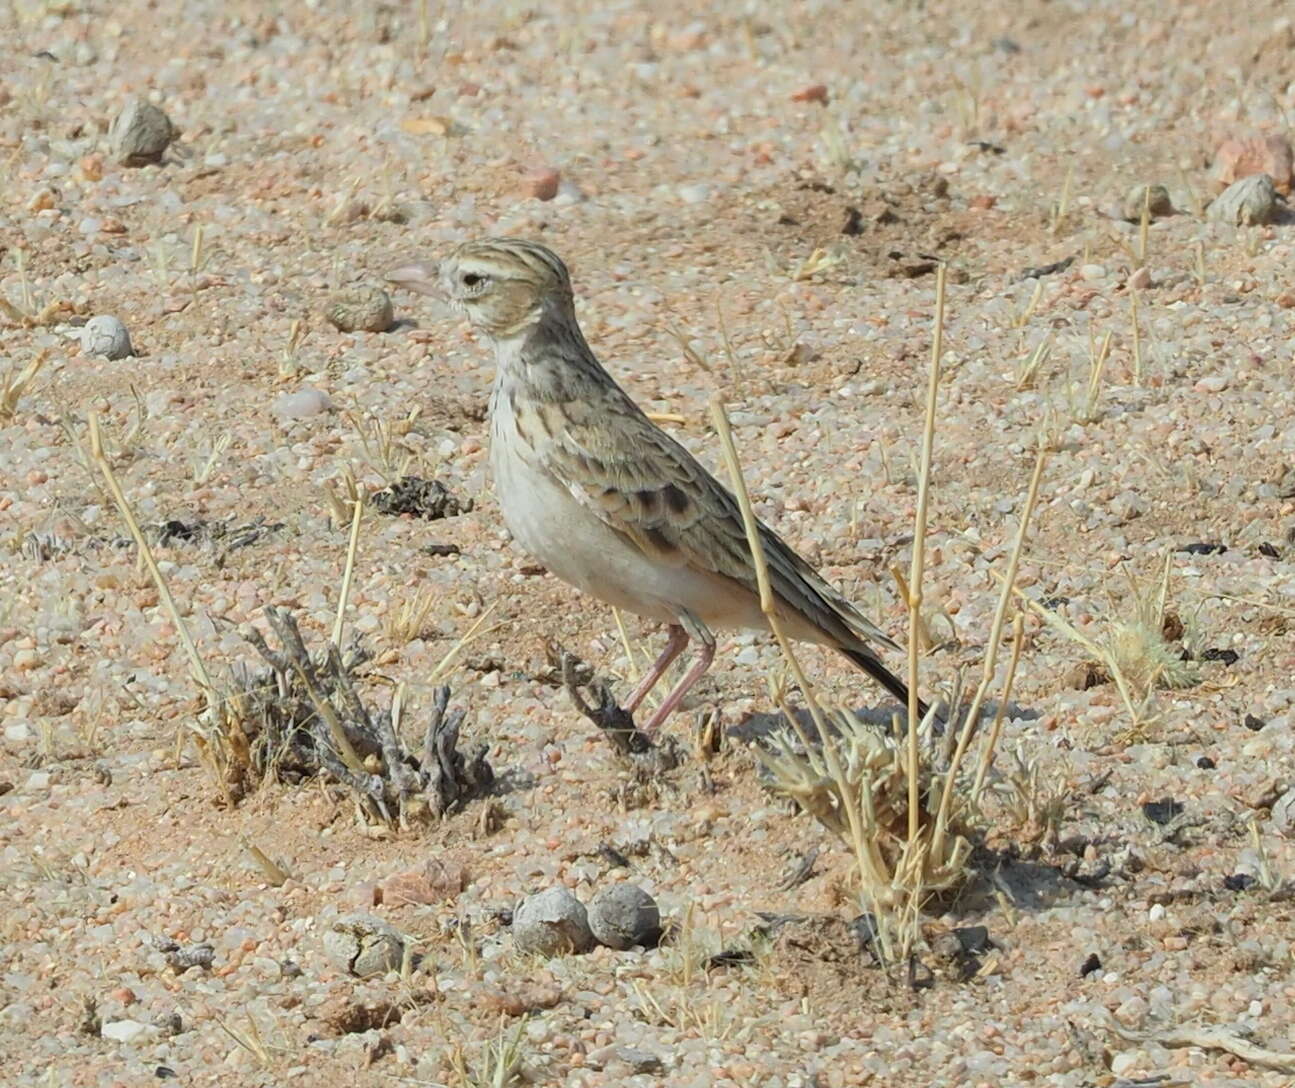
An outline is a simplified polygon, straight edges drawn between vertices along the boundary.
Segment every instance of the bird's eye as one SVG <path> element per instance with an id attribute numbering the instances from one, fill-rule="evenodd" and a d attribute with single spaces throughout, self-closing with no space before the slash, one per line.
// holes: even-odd
<path id="1" fill-rule="evenodd" d="M 467 287 L 471 288 L 475 287 L 484 281 L 484 277 L 475 273 L 465 273 L 462 278 L 462 283 Z"/>

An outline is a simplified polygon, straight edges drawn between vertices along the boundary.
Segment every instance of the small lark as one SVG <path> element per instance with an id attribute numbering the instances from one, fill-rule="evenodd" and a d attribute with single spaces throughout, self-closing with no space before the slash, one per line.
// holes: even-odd
<path id="1" fill-rule="evenodd" d="M 463 243 L 440 265 L 418 262 L 389 272 L 388 280 L 426 294 L 445 296 L 493 343 L 498 367 L 490 400 L 491 466 L 504 519 L 517 542 L 560 578 L 608 604 L 669 624 L 666 648 L 630 696 L 625 708 L 633 713 L 692 638 L 700 645 L 696 660 L 646 724 L 649 733 L 667 719 L 710 666 L 715 653 L 715 628 L 769 629 L 760 607 L 755 569 L 737 500 L 682 446 L 649 420 L 595 358 L 577 323 L 569 274 L 563 262 L 545 246 L 522 240 L 499 238 Z M 761 523 L 760 530 L 780 619 L 791 638 L 835 648 L 904 703 L 908 689 L 879 659 L 872 645 L 900 648 L 823 579 L 771 529 Z"/>

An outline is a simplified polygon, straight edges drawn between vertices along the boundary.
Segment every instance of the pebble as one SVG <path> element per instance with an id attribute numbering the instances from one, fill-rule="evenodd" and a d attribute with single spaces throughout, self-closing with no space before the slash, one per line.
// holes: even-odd
<path id="1" fill-rule="evenodd" d="M 1145 207 L 1151 218 L 1172 215 L 1174 210 L 1167 188 L 1159 184 L 1138 184 L 1128 191 L 1123 206 L 1123 219 L 1132 222 L 1140 222 Z"/>
<path id="2" fill-rule="evenodd" d="M 1207 213 L 1208 219 L 1232 225 L 1263 225 L 1272 221 L 1276 214 L 1277 206 L 1277 195 L 1273 179 L 1265 173 L 1241 179 L 1232 184 L 1210 204 Z"/>
<path id="3" fill-rule="evenodd" d="M 158 161 L 176 135 L 175 129 L 166 113 L 158 107 L 138 97 L 132 97 L 113 121 L 109 133 L 111 154 L 116 161 L 127 166 L 139 166 Z"/>
<path id="4" fill-rule="evenodd" d="M 823 105 L 827 105 L 829 101 L 829 94 L 827 86 L 822 83 L 813 83 L 797 89 L 791 96 L 792 100 L 798 102 L 816 102 Z"/>
<path id="5" fill-rule="evenodd" d="M 281 394 L 274 402 L 275 413 L 286 418 L 294 419 L 311 417 L 330 411 L 333 406 L 330 398 L 324 392 L 311 388 L 305 388 L 297 392 Z"/>
<path id="6" fill-rule="evenodd" d="M 143 1037 L 150 1037 L 157 1034 L 158 1029 L 153 1025 L 130 1019 L 106 1022 L 101 1026 L 101 1037 L 128 1044 Z"/>
<path id="7" fill-rule="evenodd" d="M 447 901 L 456 897 L 467 884 L 467 871 L 459 860 L 434 858 L 429 860 L 421 867 L 394 874 L 383 881 L 379 887 L 381 903 L 388 906 L 398 906 L 410 904 L 428 905 Z"/>
<path id="8" fill-rule="evenodd" d="M 394 320 L 394 309 L 389 295 L 380 287 L 372 286 L 346 290 L 333 295 L 326 310 L 327 320 L 342 332 L 362 331 L 378 333 L 388 331 Z"/>
<path id="9" fill-rule="evenodd" d="M 404 940 L 398 931 L 383 920 L 365 914 L 349 914 L 337 920 L 323 938 L 325 954 L 332 963 L 348 973 L 358 977 L 365 977 L 384 974 L 401 968 L 403 962 L 405 949 Z"/>
<path id="10" fill-rule="evenodd" d="M 1144 290 L 1152 286 L 1152 278 L 1149 269 L 1145 266 L 1141 266 L 1131 273 L 1126 281 L 1126 285 L 1131 289 Z"/>
<path id="11" fill-rule="evenodd" d="M 549 956 L 588 951 L 594 942 L 585 907 L 567 889 L 558 887 L 528 896 L 519 903 L 514 913 L 512 925 L 513 938 L 519 950 Z"/>
<path id="12" fill-rule="evenodd" d="M 557 170 L 550 168 L 541 168 L 525 175 L 522 182 L 522 190 L 525 195 L 543 201 L 553 200 L 558 194 L 562 177 Z"/>
<path id="13" fill-rule="evenodd" d="M 1107 274 L 1107 270 L 1104 265 L 1096 264 L 1086 264 L 1080 267 L 1081 278 L 1086 281 L 1090 282 L 1104 279 Z"/>
<path id="14" fill-rule="evenodd" d="M 103 357 L 114 360 L 130 356 L 134 354 L 127 327 L 117 318 L 110 315 L 98 315 L 88 320 L 81 332 L 81 349 L 87 355 Z"/>
<path id="15" fill-rule="evenodd" d="M 4 731 L 5 740 L 13 742 L 21 742 L 30 739 L 32 735 L 30 724 L 25 720 L 22 720 L 6 725 Z"/>
<path id="16" fill-rule="evenodd" d="M 1200 379 L 1195 383 L 1193 388 L 1198 392 L 1213 393 L 1220 393 L 1227 389 L 1229 382 L 1228 375 L 1208 375 Z"/>
<path id="17" fill-rule="evenodd" d="M 1214 182 L 1222 189 L 1250 176 L 1266 174 L 1272 178 L 1278 192 L 1289 193 L 1295 180 L 1295 159 L 1290 142 L 1280 135 L 1267 137 L 1242 139 L 1232 138 L 1223 141 L 1216 149 L 1213 170 Z"/>
<path id="18" fill-rule="evenodd" d="M 594 937 L 598 942 L 613 949 L 626 950 L 637 945 L 651 947 L 656 944 L 661 932 L 659 909 L 654 899 L 643 889 L 633 884 L 621 883 L 607 888 L 594 897 L 588 909 L 588 923 Z"/>

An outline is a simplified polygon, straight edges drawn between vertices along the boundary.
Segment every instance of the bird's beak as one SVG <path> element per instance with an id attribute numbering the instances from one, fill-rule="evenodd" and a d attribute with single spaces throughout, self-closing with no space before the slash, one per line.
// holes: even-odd
<path id="1" fill-rule="evenodd" d="M 446 294 L 440 282 L 438 265 L 430 261 L 414 261 L 391 269 L 384 274 L 387 281 L 398 286 L 407 288 L 416 292 L 445 300 Z"/>

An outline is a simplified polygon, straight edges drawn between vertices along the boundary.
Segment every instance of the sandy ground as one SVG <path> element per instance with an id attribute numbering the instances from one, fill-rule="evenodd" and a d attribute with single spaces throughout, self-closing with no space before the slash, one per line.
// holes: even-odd
<path id="1" fill-rule="evenodd" d="M 1155 1042 L 1177 1029 L 1214 1028 L 1273 1051 L 1295 1051 L 1291 809 L 1295 585 L 1291 304 L 1295 216 L 1242 230 L 1206 220 L 1214 147 L 1225 137 L 1292 133 L 1295 32 L 1285 3 L 856 4 L 539 6 L 295 4 L 278 17 L 253 3 L 23 3 L 0 9 L 0 297 L 0 366 L 12 374 L 43 352 L 46 364 L 0 424 L 0 1080 L 18 1085 L 488 1084 L 491 1048 L 516 1052 L 516 1078 L 549 1085 L 1102 1085 L 1162 1075 L 1181 1085 L 1290 1084 L 1290 1075 L 1211 1046 Z M 721 752 L 640 787 L 572 708 L 544 662 L 547 638 L 628 684 L 659 640 L 629 616 L 630 661 L 608 608 L 578 598 L 510 546 L 484 468 L 488 353 L 434 301 L 398 295 L 391 332 L 341 333 L 323 316 L 336 291 L 375 283 L 397 259 L 494 232 L 544 239 L 571 263 L 584 330 L 619 381 L 712 467 L 720 457 L 705 405 L 716 390 L 728 401 L 759 513 L 898 638 L 906 622 L 888 567 L 908 562 L 936 260 L 949 265 L 946 374 L 940 402 L 925 600 L 940 647 L 922 661 L 925 691 L 978 672 L 1038 433 L 1053 447 L 1020 582 L 1092 638 L 1106 637 L 1170 554 L 1170 600 L 1191 651 L 1228 651 L 1134 720 L 1112 684 L 1074 686 L 1084 648 L 1031 616 L 998 763 L 1005 778 L 966 893 L 923 918 L 922 987 L 870 965 L 832 922 L 858 913 L 849 853 L 819 826 L 759 785 L 749 737 L 772 711 L 767 680 L 782 667 L 768 639 L 731 634 L 678 732 L 711 707 L 733 731 Z M 437 522 L 373 515 L 363 524 L 347 621 L 377 655 L 366 693 L 380 703 L 403 680 L 415 720 L 427 713 L 430 670 L 488 608 L 494 610 L 450 677 L 468 741 L 488 743 L 500 789 L 426 830 L 373 836 L 335 786 L 269 783 L 229 806 L 188 744 L 198 695 L 176 630 L 87 454 L 90 412 L 140 521 L 217 527 L 156 549 L 199 652 L 222 686 L 268 603 L 292 609 L 315 641 L 331 629 L 348 537 L 329 504 L 348 467 L 368 492 L 403 473 L 439 478 L 473 509 Z M 523 894 L 563 884 L 583 899 L 620 879 L 643 885 L 682 931 L 671 947 L 537 960 L 516 952 L 502 919 Z M 386 920 L 418 943 L 417 970 L 359 980 L 325 953 L 323 936 L 354 910 Z M 131 94 L 163 106 L 181 134 L 160 164 L 127 168 L 112 161 L 107 126 Z M 376 884 L 447 858 L 466 875 L 436 903 L 373 906 Z M 880 694 L 835 658 L 805 655 L 826 698 L 876 709 Z M 95 313 L 122 319 L 138 354 L 114 362 L 81 353 L 78 328 Z M 793 937 L 757 944 L 749 963 L 707 965 L 710 954 L 750 944 L 757 911 L 810 916 Z M 996 946 L 962 972 L 938 961 L 939 935 L 981 924 Z M 1140 228 L 1117 218 L 1131 186 L 1165 184 L 1177 213 Z M 175 966 L 168 945 L 211 944 L 210 966 Z M 291 418 L 305 388 L 327 394 L 328 411 Z M 789 888 L 783 875 L 817 846 L 810 878 Z M 412 630 L 397 617 L 421 593 L 427 613 Z M 1021 796 L 1060 813 L 1046 832 Z M 1109 333 L 1109 354 L 1090 395 L 1091 362 Z M 249 844 L 289 874 L 272 883 Z M 1036 279 L 1020 273 L 1069 258 L 1070 266 Z M 1035 379 L 1021 374 L 1046 339 Z"/>

